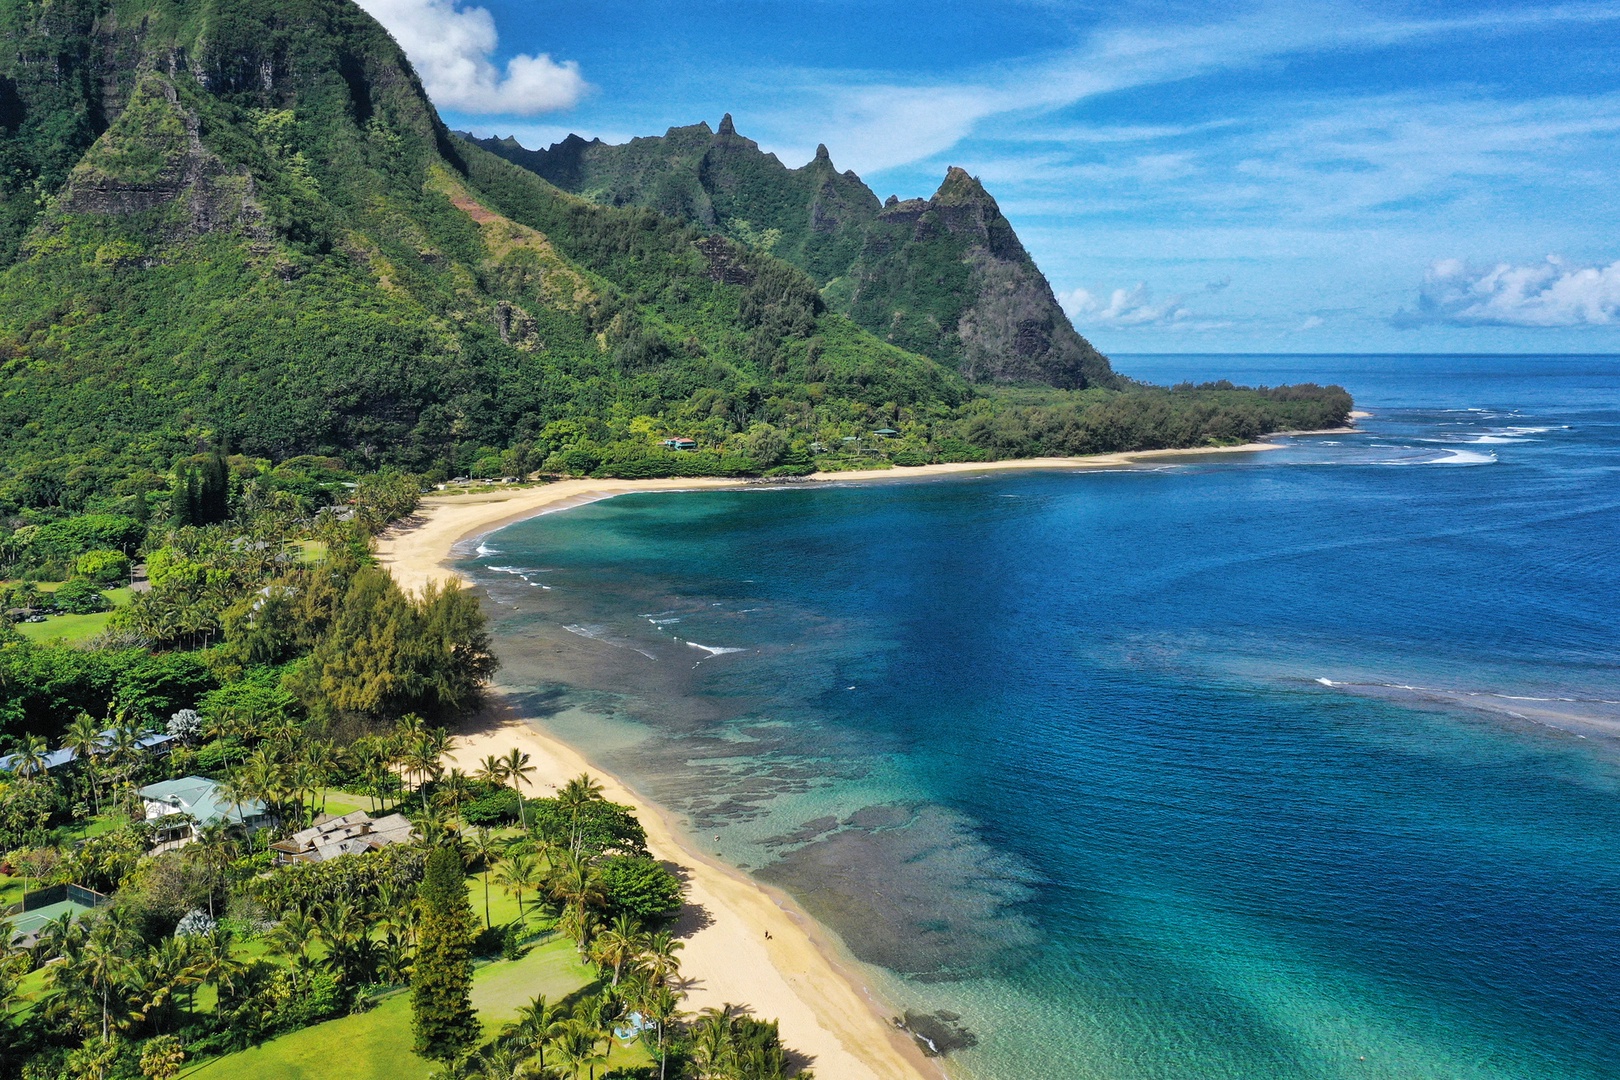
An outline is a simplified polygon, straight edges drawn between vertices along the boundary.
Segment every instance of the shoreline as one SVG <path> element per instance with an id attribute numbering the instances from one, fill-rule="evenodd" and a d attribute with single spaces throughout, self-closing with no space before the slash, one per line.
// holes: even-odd
<path id="1" fill-rule="evenodd" d="M 738 489 L 774 483 L 789 484 L 912 480 L 967 473 L 1040 469 L 1053 470 L 1118 468 L 1158 460 L 1268 451 L 1282 448 L 1277 443 L 1255 442 L 1231 446 L 1122 452 L 1072 457 L 1047 457 L 813 473 L 808 476 L 780 482 L 715 478 L 671 478 L 644 480 L 577 479 L 468 494 L 438 494 L 424 497 L 416 514 L 377 537 L 376 556 L 406 592 L 419 592 L 428 584 L 464 579 L 448 566 L 455 545 L 525 519 L 624 494 L 640 492 Z M 1274 434 L 1301 435 L 1341 434 L 1359 429 L 1344 428 Z"/>
<path id="2" fill-rule="evenodd" d="M 489 707 L 459 730 L 446 759 L 470 772 L 484 756 L 519 748 L 532 757 L 534 794 L 546 794 L 585 771 L 602 783 L 604 797 L 630 806 L 645 827 L 650 854 L 673 867 L 686 884 L 686 904 L 674 930 L 683 943 L 681 974 L 688 983 L 684 1011 L 745 1004 L 758 1019 L 778 1020 L 784 1046 L 805 1058 L 818 1076 L 848 1080 L 940 1080 L 947 1075 L 886 1018 L 894 1013 L 861 979 L 840 945 L 787 895 L 696 849 L 695 842 L 671 812 L 648 800 L 572 747 L 525 719 L 497 687 Z"/>
<path id="3" fill-rule="evenodd" d="M 670 811 L 645 798 L 571 746 L 521 715 L 497 684 L 489 707 L 460 731 L 449 759 L 470 770 L 485 755 L 520 747 L 533 758 L 537 792 L 586 771 L 603 780 L 607 797 L 632 806 L 646 828 L 652 855 L 677 867 L 688 884 L 688 910 L 682 973 L 692 980 L 687 1004 L 694 1009 L 726 1003 L 747 1004 L 762 1018 L 780 1020 L 784 1045 L 808 1057 L 820 1076 L 854 1080 L 936 1080 L 949 1074 L 889 1021 L 897 1010 L 862 982 L 855 961 L 835 938 L 785 894 L 698 850 L 697 841 Z M 377 538 L 377 557 L 402 588 L 411 592 L 462 578 L 449 564 L 457 544 L 528 518 L 634 492 L 741 489 L 759 482 L 712 478 L 671 478 L 654 480 L 566 479 L 538 487 L 425 497 L 416 515 Z M 1117 468 L 1147 461 L 1278 450 L 1278 444 L 1259 442 L 1230 446 L 817 473 L 796 482 L 825 483 L 920 479 L 968 473 L 1016 470 Z M 1286 434 L 1338 434 L 1337 430 Z"/>

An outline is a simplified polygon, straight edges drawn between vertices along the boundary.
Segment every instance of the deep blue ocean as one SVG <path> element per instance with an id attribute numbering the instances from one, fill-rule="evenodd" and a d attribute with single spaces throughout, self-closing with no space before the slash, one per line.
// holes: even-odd
<path id="1" fill-rule="evenodd" d="M 910 481 L 627 496 L 533 519 L 484 538 L 465 566 L 488 592 L 506 684 L 534 717 L 688 821 L 705 845 L 788 891 L 841 937 L 885 995 L 958 1043 L 946 1067 L 966 1077 L 1245 1080 L 1319 1078 L 1620 1078 L 1620 358 L 1375 356 L 1116 357 L 1118 369 L 1147 381 L 1340 382 L 1369 413 L 1356 434 L 1285 438 L 1282 449 L 1095 472 L 1005 472 Z"/>

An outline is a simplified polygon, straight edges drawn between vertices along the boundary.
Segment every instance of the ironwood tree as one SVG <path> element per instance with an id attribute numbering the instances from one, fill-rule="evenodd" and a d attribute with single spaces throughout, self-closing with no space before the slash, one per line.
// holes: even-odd
<path id="1" fill-rule="evenodd" d="M 472 976 L 472 944 L 475 932 L 475 919 L 464 883 L 462 858 L 453 846 L 439 846 L 428 857 L 418 899 L 421 909 L 420 941 L 411 977 L 414 1040 L 413 1051 L 418 1055 L 448 1064 L 465 1056 L 476 1044 L 482 1032 L 470 999 Z"/>

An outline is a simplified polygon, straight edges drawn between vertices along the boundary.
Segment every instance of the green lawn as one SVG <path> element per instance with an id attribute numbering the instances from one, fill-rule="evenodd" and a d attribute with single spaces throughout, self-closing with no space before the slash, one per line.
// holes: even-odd
<path id="1" fill-rule="evenodd" d="M 52 832 L 52 842 L 60 846 L 69 846 L 78 841 L 111 832 L 128 823 L 128 816 L 121 812 L 110 810 L 83 820 L 76 820 L 68 824 L 57 826 Z"/>
<path id="2" fill-rule="evenodd" d="M 212 1060 L 184 1070 L 181 1075 L 206 1080 L 425 1080 L 435 1067 L 410 1052 L 411 1024 L 409 993 L 401 992 L 388 997 L 368 1012 L 335 1020 L 274 1039 L 260 1046 Z M 579 963 L 571 941 L 559 938 L 536 947 L 518 961 L 485 963 L 474 972 L 473 1000 L 488 1037 L 516 1016 L 518 1008 L 540 993 L 555 1001 L 590 987 L 596 976 Z M 614 1065 L 646 1063 L 649 1059 L 642 1047 L 615 1047 L 611 1060 Z"/>
<path id="3" fill-rule="evenodd" d="M 342 816 L 363 809 L 371 813 L 375 805 L 374 800 L 362 795 L 331 788 L 322 793 L 324 799 L 325 813 L 332 816 Z"/>
<path id="4" fill-rule="evenodd" d="M 21 902 L 24 886 L 23 878 L 19 875 L 16 876 L 0 877 L 0 910 Z"/>
<path id="5" fill-rule="evenodd" d="M 37 642 L 59 641 L 70 644 L 86 641 L 105 630 L 112 611 L 90 614 L 69 614 L 49 616 L 44 622 L 16 624 L 16 628 L 24 637 Z M 132 595 L 128 588 L 104 589 L 104 594 L 115 609 L 128 603 Z M 61 583 L 42 583 L 41 592 L 50 592 Z"/>
<path id="6" fill-rule="evenodd" d="M 299 549 L 299 561 L 305 565 L 315 565 L 324 561 L 327 557 L 329 552 L 328 545 L 324 541 L 313 539 L 305 539 L 292 544 Z"/>

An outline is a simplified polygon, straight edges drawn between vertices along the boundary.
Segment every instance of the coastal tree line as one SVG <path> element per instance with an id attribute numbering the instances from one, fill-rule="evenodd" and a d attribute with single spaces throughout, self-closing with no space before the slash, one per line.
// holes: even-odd
<path id="1" fill-rule="evenodd" d="M 0 778 L 0 910 L 30 890 L 73 884 L 108 898 L 94 911 L 65 911 L 20 944 L 0 919 L 0 1078 L 172 1077 L 182 1066 L 361 1010 L 402 987 L 412 1000 L 416 1051 L 439 1062 L 446 1077 L 592 1076 L 640 1042 L 660 1077 L 780 1077 L 793 1069 L 773 1025 L 736 1010 L 688 1017 L 671 921 L 683 906 L 681 882 L 649 854 L 637 820 L 582 776 L 551 797 L 532 791 L 533 767 L 518 749 L 465 768 L 451 760 L 454 726 L 477 706 L 495 663 L 476 598 L 454 585 L 407 596 L 373 560 L 372 537 L 414 509 L 423 481 L 402 472 L 353 477 L 326 460 L 275 466 L 205 449 L 133 511 L 12 520 L 0 538 L 4 574 L 45 587 L 88 578 L 87 568 L 114 562 L 124 576 L 144 565 L 148 587 L 123 601 L 94 636 L 69 645 L 30 639 L 0 611 L 0 753 L 12 755 Z M 487 964 L 512 963 L 560 938 L 598 978 L 566 1001 L 536 1003 L 491 1042 L 470 1010 L 469 979 Z M 231 805 L 262 805 L 274 826 L 257 832 L 215 824 L 175 851 L 157 847 L 137 789 L 158 779 L 205 776 Z M 333 799 L 411 821 L 412 842 L 314 864 L 279 865 L 268 845 L 328 813 Z M 225 513 L 202 495 L 224 468 Z M 143 750 L 143 739 L 172 736 L 166 757 Z M 51 765 L 58 747 L 73 751 L 72 763 Z"/>

